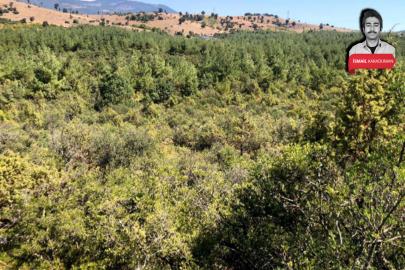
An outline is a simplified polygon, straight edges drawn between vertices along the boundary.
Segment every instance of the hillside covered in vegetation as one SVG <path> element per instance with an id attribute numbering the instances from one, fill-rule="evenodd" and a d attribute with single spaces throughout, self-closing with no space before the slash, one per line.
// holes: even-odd
<path id="1" fill-rule="evenodd" d="M 405 52 L 405 37 L 400 34 L 382 37 L 395 45 L 397 62 L 393 70 L 362 70 L 350 75 L 346 68 L 347 46 L 361 38 L 360 33 L 314 32 L 295 34 L 265 31 L 237 31 L 219 36 L 218 40 L 189 39 L 156 33 L 138 32 L 107 26 L 49 27 L 4 25 L 0 34 L 0 268 L 21 269 L 365 269 L 402 269 L 405 265 L 405 200 L 405 133 L 405 73 L 403 63 Z"/>
<path id="2" fill-rule="evenodd" d="M 64 3 L 52 3 L 51 9 L 43 8 L 50 3 L 25 1 L 18 1 L 0 0 L 0 27 L 4 24 L 21 24 L 25 25 L 40 24 L 62 26 L 67 28 L 72 26 L 81 25 L 92 25 L 103 26 L 107 25 L 139 31 L 165 32 L 171 35 L 182 35 L 192 37 L 201 35 L 212 36 L 216 34 L 233 32 L 237 30 L 244 30 L 255 31 L 260 29 L 266 30 L 290 32 L 327 31 L 351 32 L 352 30 L 342 28 L 332 25 L 326 22 L 317 24 L 313 24 L 281 18 L 276 14 L 245 13 L 244 16 L 219 16 L 215 13 L 207 14 L 203 11 L 199 14 L 191 14 L 187 12 L 172 13 L 167 9 L 155 7 L 155 12 L 140 12 L 132 13 L 128 11 L 121 10 L 116 5 L 121 5 L 124 9 L 129 7 L 128 2 L 136 5 L 140 3 L 135 1 L 120 1 L 115 5 L 116 11 L 105 13 L 108 11 L 102 9 L 96 13 L 84 14 L 85 12 L 76 5 L 71 6 L 74 8 L 67 8 Z M 87 4 L 93 6 L 96 10 L 101 8 L 92 1 Z M 80 1 L 84 3 L 88 1 Z"/>

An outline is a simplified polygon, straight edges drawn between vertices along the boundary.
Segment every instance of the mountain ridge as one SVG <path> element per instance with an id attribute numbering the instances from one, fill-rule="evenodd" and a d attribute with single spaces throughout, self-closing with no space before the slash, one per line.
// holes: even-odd
<path id="1" fill-rule="evenodd" d="M 51 9 L 55 9 L 55 4 L 58 4 L 58 10 L 62 11 L 65 8 L 71 11 L 77 11 L 82 14 L 104 14 L 117 12 L 118 13 L 128 13 L 126 12 L 134 13 L 143 11 L 144 12 L 152 12 L 157 11 L 161 8 L 164 12 L 171 13 L 176 13 L 178 12 L 169 7 L 165 5 L 159 4 L 154 4 L 137 1 L 127 0 L 112 1 L 108 0 L 62 0 L 58 1 L 44 0 L 31 0 L 30 3 L 45 8 Z"/>

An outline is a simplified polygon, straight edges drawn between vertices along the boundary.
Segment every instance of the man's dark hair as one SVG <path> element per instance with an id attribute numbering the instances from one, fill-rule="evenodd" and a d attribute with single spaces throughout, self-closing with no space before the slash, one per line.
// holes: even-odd
<path id="1" fill-rule="evenodd" d="M 381 16 L 377 11 L 370 9 L 371 10 L 366 10 L 363 15 L 362 20 L 362 29 L 365 28 L 365 23 L 366 19 L 370 17 L 374 17 L 378 19 L 380 23 L 380 30 L 382 30 L 383 25 L 383 21 Z"/>

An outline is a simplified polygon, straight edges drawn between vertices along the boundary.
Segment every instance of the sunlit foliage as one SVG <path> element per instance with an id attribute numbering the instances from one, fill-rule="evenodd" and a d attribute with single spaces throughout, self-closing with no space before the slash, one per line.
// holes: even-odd
<path id="1" fill-rule="evenodd" d="M 401 34 L 389 37 L 396 45 L 397 65 L 391 70 L 365 70 L 351 76 L 346 70 L 347 46 L 362 37 L 357 33 L 315 32 L 296 34 L 260 31 L 250 32 L 237 31 L 209 40 L 127 30 L 113 27 L 79 26 L 66 29 L 61 27 L 17 24 L 4 26 L 0 31 L 0 266 L 15 269 L 343 269 L 401 269 L 405 267 L 404 243 L 405 172 L 404 101 L 405 93 L 403 61 L 405 41 Z"/>

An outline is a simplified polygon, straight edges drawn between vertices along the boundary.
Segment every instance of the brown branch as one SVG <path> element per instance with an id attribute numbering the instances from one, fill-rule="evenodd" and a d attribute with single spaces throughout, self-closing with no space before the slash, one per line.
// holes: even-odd
<path id="1" fill-rule="evenodd" d="M 358 254 L 355 259 L 352 266 L 352 270 L 354 270 L 356 266 L 358 259 L 361 255 L 363 251 L 364 247 L 363 249 L 364 244 L 364 240 L 363 240 L 358 252 Z"/>
<path id="2" fill-rule="evenodd" d="M 398 163 L 398 168 L 402 162 L 405 149 L 405 141 L 402 146 L 402 147 L 399 160 Z"/>
<path id="3" fill-rule="evenodd" d="M 385 224 L 388 219 L 391 215 L 397 208 L 405 196 L 405 192 L 402 193 L 402 194 L 395 205 L 394 206 L 383 220 L 378 229 L 378 231 L 381 231 L 382 228 Z M 373 242 L 373 243 L 369 252 L 368 256 L 364 269 L 367 269 L 369 265 L 372 258 L 373 253 L 376 246 L 378 244 L 377 239 Z"/>

